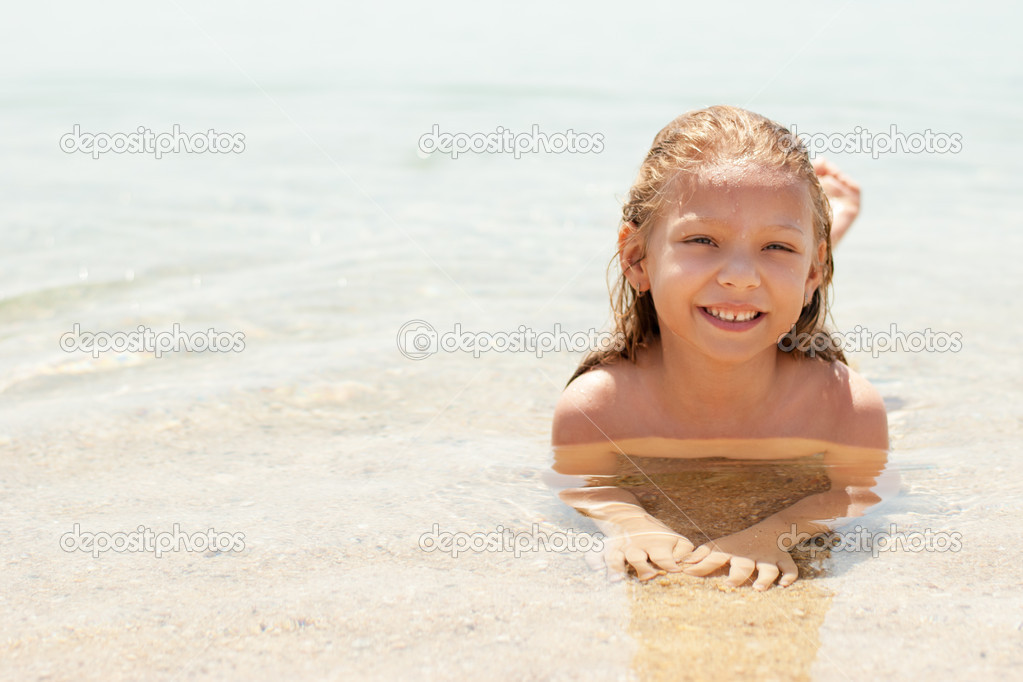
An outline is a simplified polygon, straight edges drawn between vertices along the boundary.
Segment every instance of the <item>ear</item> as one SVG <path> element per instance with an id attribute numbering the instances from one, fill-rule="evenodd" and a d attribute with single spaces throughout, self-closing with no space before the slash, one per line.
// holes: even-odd
<path id="1" fill-rule="evenodd" d="M 644 291 L 650 288 L 649 274 L 646 267 L 644 245 L 637 227 L 633 222 L 623 224 L 619 232 L 618 241 L 619 261 L 623 272 L 628 280 L 637 291 Z"/>
<path id="2" fill-rule="evenodd" d="M 827 255 L 827 244 L 825 240 L 821 240 L 818 245 L 816 260 L 811 266 L 807 279 L 805 290 L 805 299 L 811 298 L 814 292 L 821 284 L 823 280 L 823 270 Z"/>

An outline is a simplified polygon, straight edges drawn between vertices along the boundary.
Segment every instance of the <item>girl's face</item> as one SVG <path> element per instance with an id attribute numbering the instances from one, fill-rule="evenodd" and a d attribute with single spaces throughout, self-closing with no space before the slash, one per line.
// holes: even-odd
<path id="1" fill-rule="evenodd" d="M 789 172 L 752 165 L 736 164 L 709 168 L 699 177 L 677 183 L 684 186 L 684 196 L 668 201 L 649 231 L 644 260 L 639 242 L 623 243 L 623 265 L 631 282 L 652 295 L 662 334 L 673 334 L 686 344 L 723 361 L 740 362 L 771 348 L 795 325 L 805 301 L 822 281 L 820 264 L 826 258 L 826 243 L 814 240 L 812 215 L 806 182 Z"/>

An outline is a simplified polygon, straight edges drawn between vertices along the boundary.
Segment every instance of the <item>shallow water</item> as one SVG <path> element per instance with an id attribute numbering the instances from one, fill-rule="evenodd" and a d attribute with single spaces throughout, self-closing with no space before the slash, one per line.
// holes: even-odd
<path id="1" fill-rule="evenodd" d="M 497 671 L 506 679 L 778 678 L 849 679 L 881 675 L 943 679 L 1008 674 L 1023 662 L 1020 573 L 1011 542 L 1020 509 L 1020 303 L 1020 75 L 1016 5 L 931 5 L 926 13 L 885 5 L 799 6 L 783 14 L 761 3 L 699 9 L 666 2 L 629 9 L 547 4 L 493 14 L 476 4 L 360 9 L 311 2 L 279 6 L 178 2 L 157 10 L 113 2 L 18 7 L 0 29 L 0 214 L 5 246 L 0 253 L 0 589 L 0 674 L 16 679 L 389 678 L 410 673 L 440 680 Z M 864 186 L 864 214 L 836 252 L 835 326 L 959 332 L 962 351 L 853 353 L 850 362 L 885 395 L 902 493 L 871 518 L 871 529 L 962 533 L 959 552 L 833 552 L 820 575 L 765 594 L 668 585 L 609 583 L 575 552 L 425 553 L 419 543 L 425 532 L 559 531 L 577 526 L 579 517 L 547 488 L 550 414 L 580 354 L 442 353 L 414 362 L 397 351 L 396 336 L 409 320 L 477 331 L 599 329 L 608 318 L 604 271 L 612 249 L 619 203 L 654 132 L 684 110 L 719 102 L 743 105 L 806 131 L 888 130 L 959 132 L 964 146 L 959 154 L 834 155 L 839 165 Z M 600 154 L 425 156 L 415 147 L 435 123 L 444 131 L 600 131 L 607 142 Z M 64 154 L 57 143 L 76 124 L 95 132 L 215 129 L 246 134 L 243 154 L 105 155 Z M 243 332 L 241 353 L 66 353 L 58 342 L 77 323 L 86 331 L 169 330 Z M 245 533 L 241 552 L 65 552 L 58 543 L 77 523 L 83 532 L 171 531 Z M 687 635 L 700 665 L 668 667 L 674 642 Z M 759 652 L 759 662 L 714 655 L 720 649 Z"/>

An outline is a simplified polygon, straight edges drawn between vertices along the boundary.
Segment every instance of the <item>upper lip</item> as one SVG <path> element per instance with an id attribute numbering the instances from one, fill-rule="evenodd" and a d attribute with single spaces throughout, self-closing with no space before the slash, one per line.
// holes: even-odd
<path id="1" fill-rule="evenodd" d="M 709 304 L 701 306 L 700 307 L 739 314 L 751 312 L 758 313 L 763 313 L 764 311 L 756 307 L 749 304 L 733 303 L 721 303 L 717 304 Z"/>

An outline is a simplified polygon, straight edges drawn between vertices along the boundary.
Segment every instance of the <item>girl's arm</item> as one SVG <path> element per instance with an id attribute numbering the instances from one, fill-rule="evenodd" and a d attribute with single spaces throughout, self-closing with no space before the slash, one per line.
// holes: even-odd
<path id="1" fill-rule="evenodd" d="M 886 451 L 861 448 L 844 448 L 837 452 L 828 452 L 823 460 L 832 483 L 829 491 L 809 496 L 743 531 L 703 545 L 686 560 L 687 568 L 683 571 L 690 575 L 705 576 L 730 563 L 728 585 L 739 586 L 757 572 L 754 589 L 767 590 L 777 579 L 780 586 L 785 587 L 797 580 L 798 571 L 788 551 L 801 541 L 834 529 L 849 519 L 860 516 L 882 500 L 873 490 L 887 462 Z"/>
<path id="2" fill-rule="evenodd" d="M 634 567 L 640 580 L 648 580 L 665 571 L 677 572 L 682 570 L 677 561 L 693 550 L 693 544 L 647 513 L 635 496 L 626 489 L 607 484 L 615 478 L 618 466 L 617 457 L 611 443 L 602 444 L 598 441 L 582 445 L 568 445 L 565 414 L 576 415 L 576 410 L 563 410 L 555 420 L 554 437 L 554 463 L 546 478 L 549 485 L 559 490 L 560 499 L 594 521 L 604 536 L 603 558 L 610 577 L 618 580 L 626 575 L 629 566 Z"/>
<path id="3" fill-rule="evenodd" d="M 693 551 L 694 546 L 689 540 L 669 528 L 646 512 L 634 495 L 628 491 L 614 486 L 572 488 L 561 491 L 558 497 L 583 514 L 591 518 L 605 536 L 604 559 L 610 575 L 620 580 L 628 570 L 626 562 L 635 569 L 640 580 L 647 580 L 666 571 L 679 572 L 683 568 L 676 562 Z"/>

